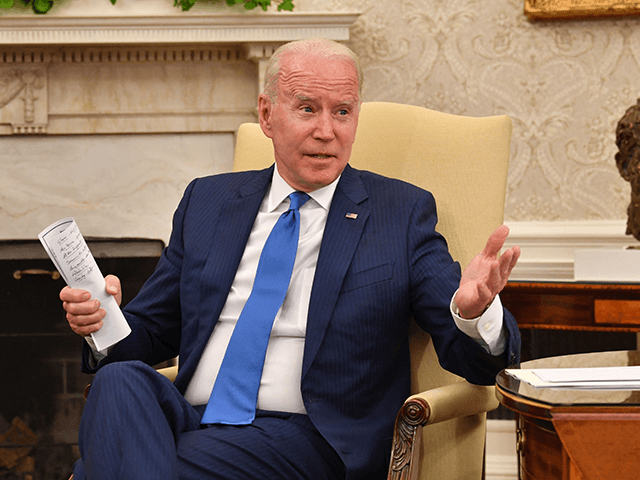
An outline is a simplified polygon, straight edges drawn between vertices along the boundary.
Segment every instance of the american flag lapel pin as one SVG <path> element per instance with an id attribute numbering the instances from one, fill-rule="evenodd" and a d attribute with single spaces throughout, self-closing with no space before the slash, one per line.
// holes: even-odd
<path id="1" fill-rule="evenodd" d="M 347 213 L 346 216 L 346 218 L 351 219 L 357 219 L 358 215 L 359 214 L 353 213 Z"/>

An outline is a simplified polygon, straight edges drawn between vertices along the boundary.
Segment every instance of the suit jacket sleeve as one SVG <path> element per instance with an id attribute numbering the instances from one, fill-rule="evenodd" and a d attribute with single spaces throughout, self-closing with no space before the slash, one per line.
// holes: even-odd
<path id="1" fill-rule="evenodd" d="M 107 357 L 100 361 L 97 366 L 92 367 L 88 360 L 91 354 L 89 346 L 84 342 L 82 356 L 82 370 L 87 373 L 94 373 L 103 366 L 116 361 L 131 360 L 139 360 L 151 365 L 173 358 L 178 354 L 181 335 L 181 312 L 180 279 L 184 247 L 182 235 L 184 218 L 196 181 L 194 180 L 187 188 L 173 218 L 173 228 L 169 245 L 163 252 L 154 273 L 148 280 L 138 294 L 123 310 L 132 332 L 114 347 Z"/>
<path id="2" fill-rule="evenodd" d="M 483 384 L 493 384 L 497 373 L 504 368 L 519 362 L 520 338 L 516 322 L 512 315 L 504 309 L 504 331 L 507 338 L 505 351 L 500 355 L 494 356 L 489 354 L 474 340 L 459 330 L 451 317 L 449 305 L 452 297 L 459 285 L 461 273 L 459 264 L 451 259 L 445 240 L 435 230 L 437 219 L 435 202 L 430 193 L 426 193 L 416 204 L 410 221 L 409 236 L 408 240 L 409 244 L 411 285 L 411 301 L 414 317 L 419 326 L 431 334 L 438 357 L 444 368 L 467 379 L 470 383 Z"/>

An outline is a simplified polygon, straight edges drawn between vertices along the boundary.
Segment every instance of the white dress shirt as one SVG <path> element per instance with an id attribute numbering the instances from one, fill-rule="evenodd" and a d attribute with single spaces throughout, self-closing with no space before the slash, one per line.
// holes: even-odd
<path id="1" fill-rule="evenodd" d="M 284 301 L 275 318 L 267 350 L 257 403 L 257 409 L 297 413 L 306 413 L 301 394 L 301 378 L 308 307 L 321 243 L 329 210 L 338 181 L 310 193 L 310 198 L 300 209 L 301 221 L 299 243 L 290 285 Z M 185 398 L 193 405 L 202 405 L 207 403 L 235 325 L 251 292 L 261 252 L 268 236 L 281 214 L 288 209 L 289 202 L 288 195 L 295 191 L 281 178 L 276 167 L 270 188 L 261 205 L 225 305 L 186 391 Z M 496 355 L 501 354 L 505 347 L 505 337 L 502 332 L 503 318 L 502 305 L 497 297 L 481 317 L 471 320 L 463 319 L 456 314 L 457 308 L 452 298 L 451 310 L 452 316 L 458 328 L 475 340 L 489 353 Z M 94 351 L 96 361 L 105 356 Z"/>
<path id="2" fill-rule="evenodd" d="M 264 410 L 306 413 L 301 394 L 301 378 L 308 306 L 320 248 L 328 213 L 338 180 L 309 194 L 310 198 L 300 209 L 301 224 L 298 248 L 289 288 L 282 306 L 276 315 L 268 346 L 258 395 L 257 408 Z M 234 327 L 251 292 L 261 252 L 269 234 L 280 216 L 289 206 L 288 195 L 296 191 L 281 178 L 276 169 L 271 185 L 258 213 L 228 297 L 217 324 L 185 393 L 185 397 L 193 406 L 207 403 Z"/>

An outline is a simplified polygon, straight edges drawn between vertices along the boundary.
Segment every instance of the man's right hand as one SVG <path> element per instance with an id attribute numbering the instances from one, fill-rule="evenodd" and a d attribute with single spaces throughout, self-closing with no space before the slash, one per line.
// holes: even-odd
<path id="1" fill-rule="evenodd" d="M 67 286 L 61 290 L 60 295 L 69 325 L 75 333 L 84 337 L 99 330 L 102 326 L 106 311 L 101 306 L 99 301 L 95 299 L 91 299 L 90 293 L 84 290 L 71 288 Z M 119 306 L 122 298 L 121 285 L 120 281 L 117 276 L 109 275 L 105 277 L 107 293 L 115 297 Z"/>

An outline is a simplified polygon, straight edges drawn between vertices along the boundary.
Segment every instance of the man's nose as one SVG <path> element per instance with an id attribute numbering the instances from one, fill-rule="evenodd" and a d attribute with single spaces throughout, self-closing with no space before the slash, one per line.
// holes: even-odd
<path id="1" fill-rule="evenodd" d="M 330 113 L 324 113 L 318 115 L 314 135 L 315 138 L 326 141 L 331 140 L 335 137 L 333 122 L 333 120 Z"/>

